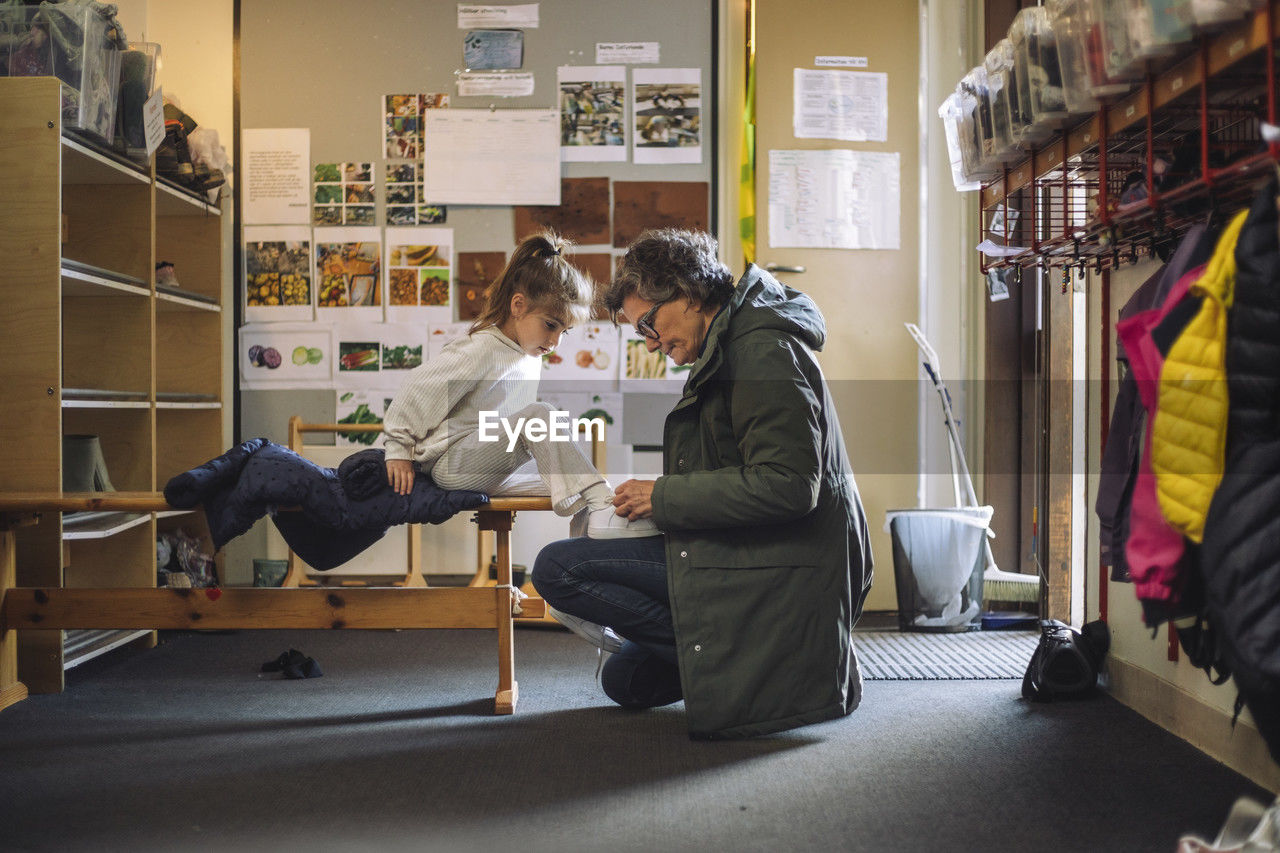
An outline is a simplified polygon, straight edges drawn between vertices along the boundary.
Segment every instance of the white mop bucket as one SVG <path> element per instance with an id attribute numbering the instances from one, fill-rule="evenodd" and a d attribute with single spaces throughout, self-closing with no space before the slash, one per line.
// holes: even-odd
<path id="1" fill-rule="evenodd" d="M 887 511 L 885 527 L 892 539 L 900 631 L 960 632 L 980 629 L 985 557 L 983 545 L 993 513 L 991 506 L 909 509 Z"/>

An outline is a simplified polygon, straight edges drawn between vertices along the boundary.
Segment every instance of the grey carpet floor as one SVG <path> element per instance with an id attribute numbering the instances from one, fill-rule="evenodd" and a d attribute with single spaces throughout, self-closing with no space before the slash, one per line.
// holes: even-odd
<path id="1" fill-rule="evenodd" d="M 53 851 L 705 851 L 1170 851 L 1185 830 L 1212 837 L 1236 796 L 1268 794 L 1106 696 L 1083 702 L 1036 706 L 1023 702 L 1013 681 L 867 681 L 862 707 L 847 718 L 755 740 L 707 743 L 687 739 L 681 705 L 638 713 L 613 708 L 594 682 L 595 651 L 562 631 L 528 629 L 516 636 L 520 707 L 510 718 L 490 715 L 496 676 L 495 634 L 483 631 L 171 633 L 154 650 L 121 650 L 70 671 L 68 691 L 32 697 L 0 713 L 0 849 Z M 285 681 L 256 669 L 290 646 L 318 658 L 323 678 Z"/>

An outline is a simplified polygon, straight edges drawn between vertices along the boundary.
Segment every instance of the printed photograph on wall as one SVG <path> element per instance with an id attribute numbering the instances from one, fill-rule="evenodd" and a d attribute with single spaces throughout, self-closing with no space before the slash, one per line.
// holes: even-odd
<path id="1" fill-rule="evenodd" d="M 382 320 L 382 278 L 380 230 L 376 227 L 336 228 L 318 228 L 314 229 L 317 288 L 317 317 L 322 320 Z"/>
<path id="2" fill-rule="evenodd" d="M 447 220 L 446 206 L 425 204 L 422 186 L 422 163 L 416 162 L 389 162 L 385 164 L 386 225 L 405 226 L 439 224 Z"/>
<path id="3" fill-rule="evenodd" d="M 395 395 L 395 391 L 388 389 L 341 389 L 336 392 L 336 423 L 355 425 L 379 425 L 383 423 L 386 411 Z M 380 447 L 384 445 L 383 434 L 379 432 L 337 432 L 335 442 L 339 446 L 362 447 Z"/>
<path id="4" fill-rule="evenodd" d="M 304 226 L 244 226 L 244 277 L 245 322 L 304 321 L 313 319 L 313 301 L 311 247 L 311 228 Z"/>
<path id="5" fill-rule="evenodd" d="M 625 116 L 625 68 L 621 66 L 562 66 L 557 69 L 559 89 L 561 132 L 561 161 L 626 161 Z"/>
<path id="6" fill-rule="evenodd" d="M 463 57 L 464 65 L 468 71 L 499 70 L 520 69 L 523 63 L 524 35 L 522 31 L 517 29 L 470 30 L 464 38 L 463 49 Z"/>
<path id="7" fill-rule="evenodd" d="M 335 355 L 335 383 L 339 388 L 366 387 L 394 388 L 399 386 L 410 371 L 422 365 L 426 356 L 427 328 L 421 324 L 365 323 L 334 324 L 331 347 Z"/>
<path id="8" fill-rule="evenodd" d="M 385 229 L 388 306 L 386 319 L 390 322 L 450 322 L 453 318 L 452 277 L 453 230 L 449 228 L 389 227 Z"/>
<path id="9" fill-rule="evenodd" d="M 633 159 L 636 164 L 701 163 L 701 69 L 637 69 L 633 69 Z"/>
<path id="10" fill-rule="evenodd" d="M 501 251 L 489 252 L 460 252 L 457 256 L 455 272 L 455 293 L 457 305 L 457 316 L 459 321 L 473 320 L 479 317 L 485 305 L 485 293 L 490 284 L 497 279 L 506 263 L 507 257 L 506 253 Z"/>
<path id="11" fill-rule="evenodd" d="M 471 322 L 443 322 L 430 324 L 427 329 L 428 336 L 427 345 L 427 360 L 438 357 L 447 344 L 468 335 L 471 326 Z"/>
<path id="12" fill-rule="evenodd" d="M 309 323 L 250 323 L 238 329 L 238 344 L 241 387 L 246 390 L 290 387 L 303 388 L 326 387 L 332 382 L 332 348 L 329 328 Z"/>
<path id="13" fill-rule="evenodd" d="M 386 95 L 381 99 L 384 133 L 384 157 L 391 159 L 419 159 L 423 156 L 421 115 L 425 110 L 449 106 L 449 95 L 441 93 L 419 93 L 415 94 L 396 94 Z"/>
<path id="14" fill-rule="evenodd" d="M 573 384 L 569 387 L 612 389 L 618 377 L 620 328 L 609 322 L 585 324 L 571 328 L 565 333 L 555 351 L 543 356 L 542 380 L 554 383 L 565 381 Z"/>
<path id="15" fill-rule="evenodd" d="M 623 424 L 623 399 L 621 393 L 613 392 L 575 390 L 565 391 L 549 390 L 539 387 L 538 399 L 552 406 L 553 410 L 568 412 L 571 420 L 593 420 L 598 419 L 604 423 L 604 435 L 606 445 L 622 446 Z M 582 448 L 590 454 L 590 448 L 588 443 Z"/>
<path id="16" fill-rule="evenodd" d="M 677 365 L 659 349 L 649 351 L 646 340 L 629 325 L 619 327 L 621 338 L 622 361 L 620 378 L 625 391 L 678 392 L 684 383 L 691 365 Z"/>
<path id="17" fill-rule="evenodd" d="M 316 163 L 313 169 L 313 224 L 320 226 L 351 225 L 375 225 L 375 196 L 372 163 Z"/>

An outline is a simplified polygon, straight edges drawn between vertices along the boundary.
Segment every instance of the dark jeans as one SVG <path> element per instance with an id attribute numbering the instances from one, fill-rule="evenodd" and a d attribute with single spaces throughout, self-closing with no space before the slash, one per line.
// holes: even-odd
<path id="1" fill-rule="evenodd" d="M 610 698 L 624 707 L 643 708 L 666 704 L 682 699 L 667 579 L 663 536 L 601 540 L 582 538 L 555 541 L 541 550 L 533 565 L 532 582 L 539 595 L 552 607 L 563 612 L 612 629 L 627 641 L 621 651 L 607 659 L 602 672 L 602 685 Z"/>

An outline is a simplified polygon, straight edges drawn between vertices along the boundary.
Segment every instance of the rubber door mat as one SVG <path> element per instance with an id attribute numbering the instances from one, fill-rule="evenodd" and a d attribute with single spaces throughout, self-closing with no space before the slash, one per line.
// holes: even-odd
<path id="1" fill-rule="evenodd" d="M 942 634 L 887 631 L 854 631 L 853 640 L 864 680 L 967 680 L 1022 679 L 1039 638 L 1039 631 L 997 631 Z"/>

